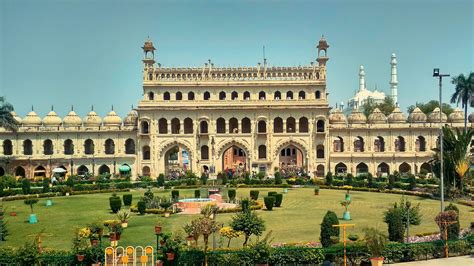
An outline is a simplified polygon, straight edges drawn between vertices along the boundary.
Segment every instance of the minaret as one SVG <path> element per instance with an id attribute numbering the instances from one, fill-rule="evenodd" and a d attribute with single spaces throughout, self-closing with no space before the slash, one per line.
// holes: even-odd
<path id="1" fill-rule="evenodd" d="M 394 104 L 395 104 L 396 107 L 398 103 L 398 91 L 397 87 L 398 83 L 397 76 L 397 61 L 395 53 L 392 53 L 391 58 L 391 63 L 390 61 L 391 67 L 391 79 L 390 83 L 391 91 L 391 96 Z"/>
<path id="2" fill-rule="evenodd" d="M 144 54 L 143 62 L 146 68 L 152 68 L 154 63 L 155 63 L 154 56 L 154 51 L 157 49 L 153 46 L 153 42 L 148 38 L 146 42 L 145 40 L 144 46 L 142 47 Z"/>
<path id="3" fill-rule="evenodd" d="M 362 65 L 360 66 L 359 75 L 359 91 L 361 91 L 365 89 L 366 88 L 365 83 L 365 73 L 364 66 Z"/>

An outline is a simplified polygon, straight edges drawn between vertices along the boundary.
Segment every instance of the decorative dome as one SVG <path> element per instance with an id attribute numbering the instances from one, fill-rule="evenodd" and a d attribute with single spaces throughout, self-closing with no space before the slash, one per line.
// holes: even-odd
<path id="1" fill-rule="evenodd" d="M 85 127 L 99 127 L 101 124 L 102 120 L 94 111 L 90 111 L 87 115 L 83 120 L 83 123 Z"/>
<path id="2" fill-rule="evenodd" d="M 461 109 L 457 108 L 448 116 L 448 118 L 449 122 L 456 123 L 463 123 L 464 121 L 464 113 Z"/>
<path id="3" fill-rule="evenodd" d="M 22 118 L 19 116 L 18 116 L 16 112 L 12 111 L 10 112 L 11 114 L 18 124 L 21 124 L 22 122 Z"/>
<path id="4" fill-rule="evenodd" d="M 337 108 L 332 112 L 330 113 L 328 119 L 329 117 L 329 123 L 332 124 L 346 124 L 346 117 L 343 113 L 339 108 Z"/>
<path id="5" fill-rule="evenodd" d="M 103 120 L 104 127 L 105 126 L 119 126 L 122 124 L 122 120 L 112 109 Z"/>
<path id="6" fill-rule="evenodd" d="M 41 126 L 41 122 L 42 123 L 41 119 L 34 111 L 30 111 L 27 115 L 23 120 L 23 125 L 28 126 Z"/>
<path id="7" fill-rule="evenodd" d="M 369 114 L 368 121 L 371 123 L 375 123 L 373 124 L 380 123 L 386 123 L 387 121 L 387 117 L 377 108 L 376 107 L 370 115 Z"/>
<path id="8" fill-rule="evenodd" d="M 127 116 L 125 117 L 124 122 L 124 126 L 136 126 L 138 121 L 138 114 L 136 110 L 131 110 Z"/>
<path id="9" fill-rule="evenodd" d="M 366 123 L 367 118 L 366 117 L 359 109 L 354 109 L 350 115 L 349 114 L 348 119 L 349 123 L 356 124 L 361 124 Z"/>
<path id="10" fill-rule="evenodd" d="M 63 120 L 63 125 L 66 127 L 72 127 L 81 126 L 82 124 L 82 120 L 72 109 Z"/>
<path id="11" fill-rule="evenodd" d="M 417 106 L 408 117 L 408 121 L 412 123 L 422 122 L 426 122 L 427 118 L 427 117 Z"/>
<path id="12" fill-rule="evenodd" d="M 60 126 L 62 122 L 62 119 L 52 110 L 44 117 L 43 121 L 43 125 L 46 126 Z"/>
<path id="13" fill-rule="evenodd" d="M 399 107 L 397 106 L 392 112 L 392 113 L 388 115 L 388 122 L 391 123 L 405 123 L 407 119 L 406 118 L 405 114 L 402 112 L 401 111 Z"/>
<path id="14" fill-rule="evenodd" d="M 437 107 L 430 113 L 428 117 L 428 121 L 434 123 L 439 123 L 440 119 L 440 114 L 441 112 L 439 107 Z M 442 122 L 446 122 L 447 121 L 447 117 L 445 113 L 442 113 Z"/>
<path id="15" fill-rule="evenodd" d="M 468 121 L 471 123 L 474 123 L 474 113 L 471 113 L 468 117 Z"/>

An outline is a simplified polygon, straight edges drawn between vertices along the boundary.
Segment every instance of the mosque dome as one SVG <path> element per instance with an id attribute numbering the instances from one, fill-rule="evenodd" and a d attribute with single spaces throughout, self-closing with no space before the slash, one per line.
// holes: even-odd
<path id="1" fill-rule="evenodd" d="M 16 112 L 12 111 L 10 112 L 11 114 L 18 124 L 21 124 L 22 122 L 22 118 L 19 116 L 18 115 Z"/>
<path id="2" fill-rule="evenodd" d="M 113 110 L 109 112 L 105 118 L 104 116 L 103 122 L 104 126 L 119 126 L 122 124 L 122 120 Z"/>
<path id="3" fill-rule="evenodd" d="M 427 118 L 427 117 L 417 106 L 408 117 L 408 121 L 412 123 L 425 122 L 426 122 Z"/>
<path id="4" fill-rule="evenodd" d="M 332 112 L 330 113 L 328 119 L 329 117 L 329 123 L 332 124 L 346 124 L 346 117 L 343 113 L 339 108 L 337 108 Z"/>
<path id="5" fill-rule="evenodd" d="M 62 120 L 57 114 L 57 113 L 52 110 L 43 118 L 43 125 L 46 126 L 60 126 L 62 122 Z"/>
<path id="6" fill-rule="evenodd" d="M 365 115 L 358 109 L 354 109 L 350 115 L 349 114 L 348 119 L 349 123 L 354 124 L 361 124 L 366 123 L 367 119 Z"/>
<path id="7" fill-rule="evenodd" d="M 377 108 L 376 107 L 370 115 L 369 114 L 368 121 L 371 123 L 378 124 L 382 123 L 386 123 L 387 121 L 387 117 Z"/>
<path id="8" fill-rule="evenodd" d="M 136 110 L 131 110 L 127 116 L 125 117 L 124 122 L 124 126 L 136 126 L 138 121 L 138 114 Z"/>
<path id="9" fill-rule="evenodd" d="M 27 115 L 23 120 L 23 125 L 28 126 L 41 126 L 42 122 L 40 117 L 33 111 L 30 111 Z"/>
<path id="10" fill-rule="evenodd" d="M 457 108 L 448 116 L 448 118 L 449 122 L 454 123 L 463 123 L 464 121 L 464 113 L 461 109 Z"/>
<path id="11" fill-rule="evenodd" d="M 82 124 L 82 120 L 72 109 L 66 116 L 63 120 L 63 125 L 67 127 L 72 127 L 81 126 Z"/>
<path id="12" fill-rule="evenodd" d="M 471 123 L 474 123 L 474 113 L 471 113 L 468 117 L 468 121 Z"/>
<path id="13" fill-rule="evenodd" d="M 405 114 L 402 112 L 401 111 L 399 107 L 395 107 L 395 108 L 392 112 L 392 113 L 388 115 L 388 122 L 391 123 L 405 123 L 407 119 L 406 118 Z"/>
<path id="14" fill-rule="evenodd" d="M 90 111 L 87 115 L 83 120 L 84 126 L 87 127 L 99 127 L 101 124 L 102 119 L 93 111 Z"/>
<path id="15" fill-rule="evenodd" d="M 447 117 L 446 114 L 441 112 L 439 107 L 437 107 L 430 113 L 428 117 L 428 121 L 434 123 L 439 123 L 440 119 L 440 113 L 442 113 L 442 122 L 446 122 L 447 121 Z"/>

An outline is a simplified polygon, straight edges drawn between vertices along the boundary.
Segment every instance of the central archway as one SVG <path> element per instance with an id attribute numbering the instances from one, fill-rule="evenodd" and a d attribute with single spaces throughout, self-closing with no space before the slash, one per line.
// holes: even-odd
<path id="1" fill-rule="evenodd" d="M 305 156 L 305 152 L 296 145 L 292 144 L 287 145 L 282 147 L 279 152 L 278 159 L 278 166 L 283 176 L 288 177 L 293 176 L 297 176 L 307 171 L 306 167 Z"/>
<path id="2" fill-rule="evenodd" d="M 226 173 L 229 176 L 239 175 L 245 172 L 249 172 L 248 155 L 245 149 L 239 146 L 234 144 L 229 147 L 223 151 L 222 156 L 222 168 Z"/>
<path id="3" fill-rule="evenodd" d="M 166 151 L 164 155 L 165 165 L 165 175 L 169 178 L 173 179 L 178 178 L 184 175 L 186 171 L 191 171 L 191 154 L 189 150 L 185 147 L 181 145 L 174 145 Z"/>

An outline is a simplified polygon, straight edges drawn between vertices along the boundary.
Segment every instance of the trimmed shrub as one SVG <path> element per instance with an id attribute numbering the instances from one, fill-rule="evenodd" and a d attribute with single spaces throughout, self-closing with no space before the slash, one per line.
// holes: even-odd
<path id="1" fill-rule="evenodd" d="M 278 193 L 274 191 L 270 191 L 269 193 L 268 191 L 268 195 L 269 197 L 273 196 L 273 197 Z"/>
<path id="2" fill-rule="evenodd" d="M 283 196 L 283 194 L 279 193 L 277 194 L 275 194 L 275 207 L 281 207 Z"/>
<path id="3" fill-rule="evenodd" d="M 396 205 L 390 208 L 385 212 L 384 221 L 388 226 L 388 232 L 389 240 L 395 242 L 403 242 L 404 235 L 404 231 L 405 227 L 403 221 L 403 210 L 402 208 L 398 208 L 396 204 L 394 204 Z"/>
<path id="4" fill-rule="evenodd" d="M 273 209 L 275 202 L 275 197 L 271 196 L 267 196 L 269 197 L 264 197 L 264 203 L 267 210 L 271 211 Z"/>
<path id="5" fill-rule="evenodd" d="M 327 172 L 325 179 L 326 179 L 326 185 L 331 186 L 333 181 L 333 176 L 331 172 Z"/>
<path id="6" fill-rule="evenodd" d="M 257 200 L 259 195 L 259 191 L 257 190 L 250 190 L 250 198 L 253 200 Z"/>
<path id="7" fill-rule="evenodd" d="M 141 215 L 145 214 L 146 208 L 146 203 L 144 201 L 140 201 L 137 203 L 137 207 L 138 211 L 140 214 Z"/>
<path id="8" fill-rule="evenodd" d="M 196 198 L 200 198 L 201 197 L 200 193 L 201 195 L 200 191 L 201 193 L 200 189 L 196 189 L 195 191 L 194 189 L 194 197 Z"/>
<path id="9" fill-rule="evenodd" d="M 396 179 L 395 175 L 391 174 L 388 177 L 388 189 L 392 190 L 395 186 Z"/>
<path id="10" fill-rule="evenodd" d="M 24 195 L 30 194 L 31 192 L 31 183 L 29 179 L 25 178 L 23 178 L 22 181 L 22 190 Z"/>
<path id="11" fill-rule="evenodd" d="M 247 199 L 243 199 L 241 202 L 241 204 L 242 212 L 246 212 L 250 211 L 250 201 Z"/>
<path id="12" fill-rule="evenodd" d="M 445 211 L 456 211 L 457 215 L 456 222 L 457 220 L 457 223 L 449 225 L 448 228 L 448 240 L 458 240 L 459 238 L 460 229 L 459 214 L 459 210 L 456 206 L 451 203 L 449 205 L 445 207 Z"/>
<path id="13" fill-rule="evenodd" d="M 275 184 L 282 184 L 282 177 L 280 173 L 281 172 L 276 171 L 278 172 L 275 172 L 274 176 L 275 180 Z"/>
<path id="14" fill-rule="evenodd" d="M 132 194 L 125 194 L 122 196 L 123 200 L 124 206 L 130 206 L 132 205 L 132 201 L 133 197 Z"/>
<path id="15" fill-rule="evenodd" d="M 114 194 L 113 196 L 109 197 L 109 201 L 110 207 L 113 213 L 117 213 L 121 208 L 122 204 L 122 199 L 121 201 L 120 197 L 119 197 Z"/>
<path id="16" fill-rule="evenodd" d="M 173 200 L 173 201 L 177 201 L 179 198 L 179 190 L 172 190 L 171 192 L 171 196 Z"/>
<path id="17" fill-rule="evenodd" d="M 165 184 L 165 178 L 164 174 L 159 174 L 158 178 L 157 179 L 157 186 L 160 187 L 164 186 Z"/>
<path id="18" fill-rule="evenodd" d="M 201 183 L 202 185 L 206 185 L 208 179 L 208 175 L 203 173 L 201 176 L 200 181 L 201 179 Z"/>
<path id="19" fill-rule="evenodd" d="M 236 196 L 236 190 L 234 189 L 229 189 L 228 192 L 228 196 L 230 201 L 234 201 Z"/>
<path id="20" fill-rule="evenodd" d="M 334 227 L 331 225 L 335 225 L 339 224 L 338 218 L 336 214 L 332 211 L 328 211 L 325 215 L 322 221 L 321 226 L 320 240 L 323 247 L 327 247 L 331 246 L 332 242 L 331 237 L 335 237 L 339 238 L 340 231 L 338 227 Z"/>

